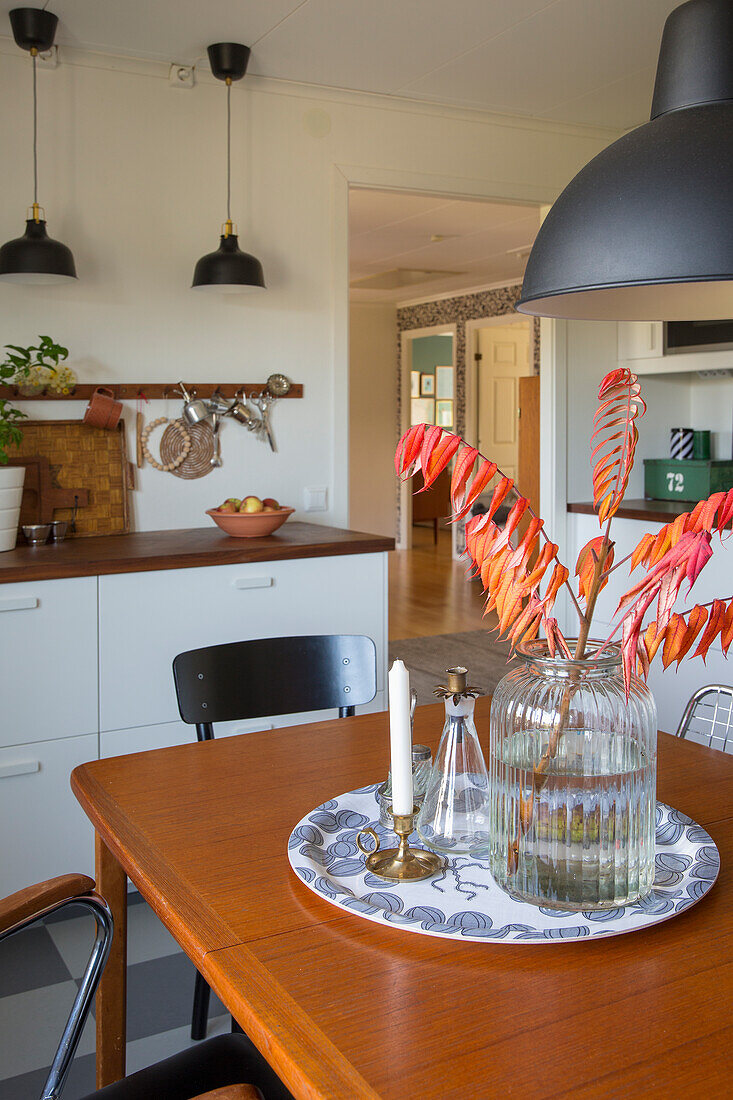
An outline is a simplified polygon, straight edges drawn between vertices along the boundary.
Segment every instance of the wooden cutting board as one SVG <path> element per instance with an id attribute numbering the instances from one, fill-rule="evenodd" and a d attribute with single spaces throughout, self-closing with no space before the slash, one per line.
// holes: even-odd
<path id="1" fill-rule="evenodd" d="M 75 534 L 79 537 L 129 532 L 130 526 L 128 492 L 134 485 L 132 467 L 127 458 L 124 425 L 122 421 L 113 432 L 93 427 L 80 420 L 59 420 L 37 421 L 27 420 L 20 423 L 23 439 L 19 447 L 12 451 L 12 465 L 27 465 L 20 524 L 72 519 L 74 497 L 78 497 Z M 66 537 L 74 537 L 70 530 Z"/>

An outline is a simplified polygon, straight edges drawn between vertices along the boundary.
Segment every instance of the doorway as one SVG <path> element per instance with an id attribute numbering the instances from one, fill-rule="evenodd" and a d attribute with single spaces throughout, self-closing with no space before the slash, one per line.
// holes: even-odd
<path id="1" fill-rule="evenodd" d="M 469 350 L 467 380 L 467 425 L 480 452 L 498 465 L 502 472 L 512 478 L 530 500 L 534 510 L 539 512 L 539 375 L 536 371 L 535 356 L 534 323 L 532 319 L 519 319 L 516 314 L 503 317 L 489 318 L 469 322 L 467 336 Z"/>

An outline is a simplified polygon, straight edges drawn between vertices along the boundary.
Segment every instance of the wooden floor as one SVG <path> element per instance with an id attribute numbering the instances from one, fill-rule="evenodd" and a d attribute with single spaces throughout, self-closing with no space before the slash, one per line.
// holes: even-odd
<path id="1" fill-rule="evenodd" d="M 467 564 L 451 560 L 451 537 L 449 531 L 440 530 L 437 547 L 433 542 L 433 527 L 413 527 L 413 548 L 409 551 L 392 551 L 389 556 L 389 639 L 395 639 L 461 632 L 490 627 L 489 621 L 483 618 L 483 598 L 479 582 L 467 578 Z"/>

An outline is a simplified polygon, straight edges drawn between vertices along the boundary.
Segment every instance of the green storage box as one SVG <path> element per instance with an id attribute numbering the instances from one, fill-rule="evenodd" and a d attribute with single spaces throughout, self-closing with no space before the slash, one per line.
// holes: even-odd
<path id="1" fill-rule="evenodd" d="M 644 490 L 646 499 L 669 500 L 676 500 L 693 503 L 706 498 L 717 491 L 726 491 L 733 487 L 733 461 L 716 461 L 696 459 L 644 459 Z"/>

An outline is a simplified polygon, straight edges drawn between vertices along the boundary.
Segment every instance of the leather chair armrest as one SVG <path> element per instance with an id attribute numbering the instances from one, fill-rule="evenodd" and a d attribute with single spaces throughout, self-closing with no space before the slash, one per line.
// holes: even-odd
<path id="1" fill-rule="evenodd" d="M 25 923 L 54 906 L 78 896 L 87 894 L 94 890 L 95 881 L 87 876 L 79 874 L 66 874 L 23 889 L 0 901 L 0 935 L 19 924 Z"/>
<path id="2" fill-rule="evenodd" d="M 227 1086 L 200 1095 L 193 1100 L 263 1100 L 263 1095 L 258 1088 L 249 1084 L 240 1084 Z"/>

